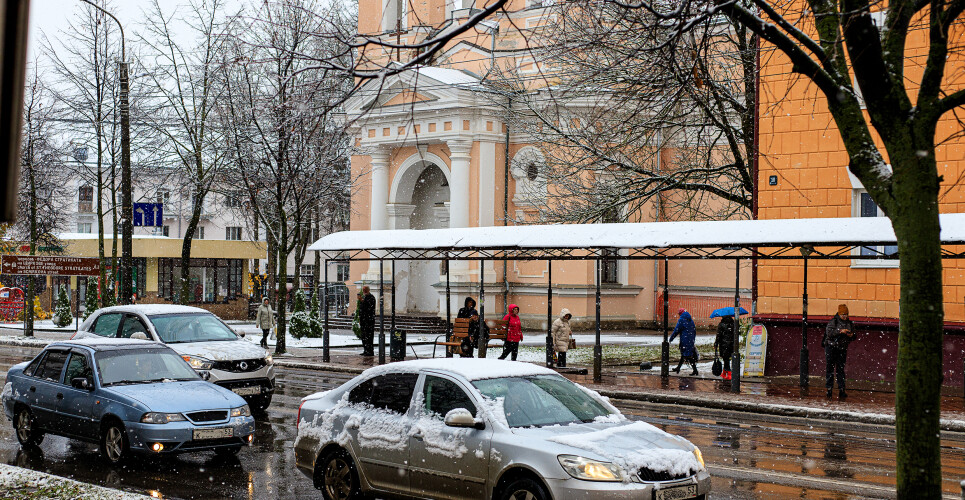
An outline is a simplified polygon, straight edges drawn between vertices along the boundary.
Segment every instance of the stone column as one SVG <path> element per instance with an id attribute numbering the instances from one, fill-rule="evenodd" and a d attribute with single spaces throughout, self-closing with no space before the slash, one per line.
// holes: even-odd
<path id="1" fill-rule="evenodd" d="M 370 152 L 371 161 L 370 230 L 383 230 L 388 229 L 388 216 L 387 207 L 389 191 L 388 169 L 390 156 L 390 151 L 382 147 L 376 147 Z M 368 272 L 363 276 L 363 280 L 378 280 L 379 266 L 378 261 L 370 261 Z M 378 256 L 373 251 L 372 256 Z"/>
<path id="2" fill-rule="evenodd" d="M 454 140 L 448 142 L 451 163 L 449 221 L 449 228 L 462 228 L 469 227 L 470 175 L 470 154 L 472 142 L 468 140 Z M 450 266 L 450 280 L 455 281 L 469 281 L 469 261 L 451 261 Z"/>

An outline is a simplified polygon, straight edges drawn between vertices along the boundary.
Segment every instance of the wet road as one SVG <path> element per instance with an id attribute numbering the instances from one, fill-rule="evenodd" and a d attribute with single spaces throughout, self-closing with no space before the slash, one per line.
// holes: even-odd
<path id="1" fill-rule="evenodd" d="M 894 443 L 892 430 L 857 424 L 818 423 L 795 419 L 624 401 L 614 401 L 629 418 L 641 419 L 689 439 L 701 448 L 713 478 L 713 499 L 775 498 L 830 499 L 869 498 L 894 498 Z M 265 419 L 259 420 L 254 446 L 229 459 L 216 458 L 210 453 L 178 456 L 161 460 L 138 460 L 125 467 L 109 467 L 99 456 L 95 446 L 48 435 L 39 450 L 30 452 L 19 449 L 10 422 L 0 418 L 0 461 L 88 482 L 164 498 L 320 498 L 311 481 L 294 468 L 292 450 L 298 404 L 304 395 L 336 386 L 352 377 L 343 374 L 279 368 L 278 391 Z M 958 498 L 958 480 L 965 477 L 965 434 L 943 434 L 943 474 L 949 498 Z M 32 349 L 0 348 L 0 373 L 5 373 L 9 366 L 38 352 Z"/>

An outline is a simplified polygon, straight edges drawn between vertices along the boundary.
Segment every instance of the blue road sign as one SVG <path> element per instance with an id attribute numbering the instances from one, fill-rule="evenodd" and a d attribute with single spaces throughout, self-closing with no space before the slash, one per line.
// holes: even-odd
<path id="1" fill-rule="evenodd" d="M 143 226 L 150 226 L 159 227 L 163 225 L 163 203 L 134 203 L 133 225 L 138 227 Z"/>

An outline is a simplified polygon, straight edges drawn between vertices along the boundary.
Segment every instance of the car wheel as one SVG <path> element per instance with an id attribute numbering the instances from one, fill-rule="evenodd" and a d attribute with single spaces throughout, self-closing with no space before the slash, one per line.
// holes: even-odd
<path id="1" fill-rule="evenodd" d="M 226 447 L 216 448 L 214 451 L 217 456 L 222 457 L 228 457 L 233 456 L 238 454 L 241 449 L 241 446 L 232 446 L 230 447 Z"/>
<path id="2" fill-rule="evenodd" d="M 317 463 L 315 477 L 315 486 L 321 490 L 324 498 L 328 500 L 349 500 L 361 498 L 359 479 L 354 462 L 349 454 L 344 449 L 339 449 L 326 455 Z"/>
<path id="3" fill-rule="evenodd" d="M 125 430 L 121 424 L 117 422 L 110 422 L 103 430 L 101 441 L 101 451 L 105 458 L 112 464 L 118 464 L 129 455 L 129 445 Z"/>
<path id="4" fill-rule="evenodd" d="M 254 413 L 264 414 L 270 405 L 272 399 L 272 395 L 268 394 L 270 395 L 257 397 L 252 400 L 251 408 Z"/>
<path id="5" fill-rule="evenodd" d="M 14 418 L 14 425 L 18 441 L 23 446 L 37 446 L 43 441 L 44 433 L 36 428 L 33 416 L 28 408 L 22 407 L 17 412 Z"/>
<path id="6" fill-rule="evenodd" d="M 544 486 L 537 481 L 527 477 L 522 477 L 512 481 L 503 488 L 502 493 L 499 498 L 502 500 L 549 500 L 549 496 Z"/>

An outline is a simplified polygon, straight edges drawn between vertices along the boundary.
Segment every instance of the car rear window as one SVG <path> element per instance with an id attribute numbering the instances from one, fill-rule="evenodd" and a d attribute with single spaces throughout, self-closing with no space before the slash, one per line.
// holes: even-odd
<path id="1" fill-rule="evenodd" d="M 407 412 L 419 374 L 407 373 L 378 376 L 363 382 L 349 392 L 349 402 L 357 404 L 368 404 L 381 409 L 385 409 L 396 413 L 403 414 Z"/>

